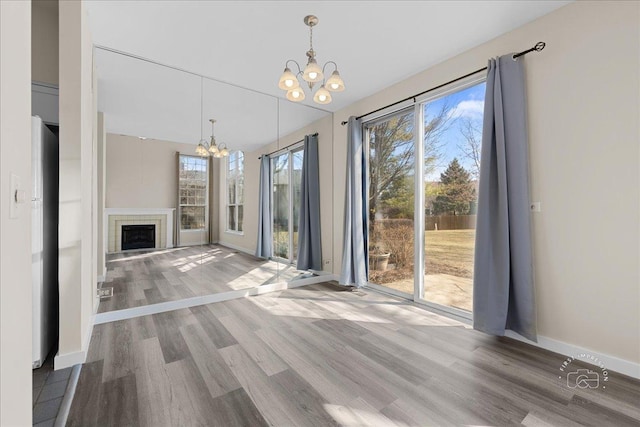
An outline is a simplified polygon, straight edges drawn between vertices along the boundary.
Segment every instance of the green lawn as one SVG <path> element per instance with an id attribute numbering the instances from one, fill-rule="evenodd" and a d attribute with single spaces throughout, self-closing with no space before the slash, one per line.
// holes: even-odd
<path id="1" fill-rule="evenodd" d="M 437 274 L 441 273 L 453 275 L 459 277 L 472 278 L 473 272 L 473 263 L 475 239 L 475 230 L 442 230 L 440 231 L 426 231 L 425 242 L 426 274 Z"/>
<path id="2" fill-rule="evenodd" d="M 425 275 L 442 274 L 447 274 L 458 277 L 471 279 L 473 274 L 473 259 L 475 240 L 475 230 L 441 230 L 437 231 L 426 231 L 425 238 Z M 371 279 L 373 283 L 385 284 L 413 278 L 413 264 L 401 269 L 395 269 L 391 267 L 385 271 L 377 271 L 371 270 Z"/>

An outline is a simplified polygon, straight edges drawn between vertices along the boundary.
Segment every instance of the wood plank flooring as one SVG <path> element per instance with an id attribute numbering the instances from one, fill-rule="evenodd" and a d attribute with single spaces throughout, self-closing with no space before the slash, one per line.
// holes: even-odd
<path id="1" fill-rule="evenodd" d="M 291 266 L 261 259 L 218 245 L 204 245 L 161 250 L 125 252 L 107 255 L 107 275 L 103 287 L 113 287 L 114 296 L 101 301 L 98 311 L 100 313 L 199 296 L 241 289 L 251 288 L 273 283 L 283 280 L 291 280 L 304 274 Z"/>
<path id="2" fill-rule="evenodd" d="M 487 336 L 452 320 L 424 310 L 409 303 L 369 291 L 348 292 L 331 284 L 321 284 L 99 325 L 94 328 L 87 363 L 83 366 L 68 421 L 70 426 L 349 426 L 504 425 L 546 426 L 551 425 L 640 426 L 640 381 L 610 372 L 606 389 L 570 389 L 558 376 L 565 357 L 509 339 Z"/>

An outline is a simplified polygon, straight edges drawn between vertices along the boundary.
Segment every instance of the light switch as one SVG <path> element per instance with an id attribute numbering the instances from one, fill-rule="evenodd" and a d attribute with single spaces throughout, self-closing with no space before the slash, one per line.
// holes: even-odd
<path id="1" fill-rule="evenodd" d="M 532 202 L 530 205 L 530 211 L 533 212 L 541 212 L 541 203 L 539 202 Z"/>

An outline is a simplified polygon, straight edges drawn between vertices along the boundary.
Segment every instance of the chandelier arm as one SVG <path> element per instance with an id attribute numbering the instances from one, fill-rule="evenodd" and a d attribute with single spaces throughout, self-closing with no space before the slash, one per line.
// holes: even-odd
<path id="1" fill-rule="evenodd" d="M 328 61 L 323 65 L 322 70 L 322 72 L 324 77 L 322 81 L 322 86 L 326 85 L 325 84 L 327 79 L 327 75 L 325 71 L 327 65 L 332 64 L 333 64 L 335 72 L 336 70 L 337 72 L 337 64 L 333 61 Z"/>
<path id="2" fill-rule="evenodd" d="M 286 61 L 285 67 L 289 68 L 289 63 L 292 62 L 295 64 L 298 70 L 298 71 L 296 74 L 296 76 L 302 73 L 302 70 L 298 62 L 292 59 L 290 59 Z"/>

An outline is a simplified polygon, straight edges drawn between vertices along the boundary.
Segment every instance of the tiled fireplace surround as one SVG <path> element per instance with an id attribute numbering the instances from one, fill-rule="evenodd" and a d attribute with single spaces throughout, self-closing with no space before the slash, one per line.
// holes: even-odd
<path id="1" fill-rule="evenodd" d="M 155 225 L 156 231 L 155 249 L 170 248 L 174 247 L 174 208 L 159 208 L 137 209 L 115 208 L 105 208 L 105 218 L 107 250 L 108 253 L 121 252 L 122 225 L 141 225 L 146 224 Z"/>

